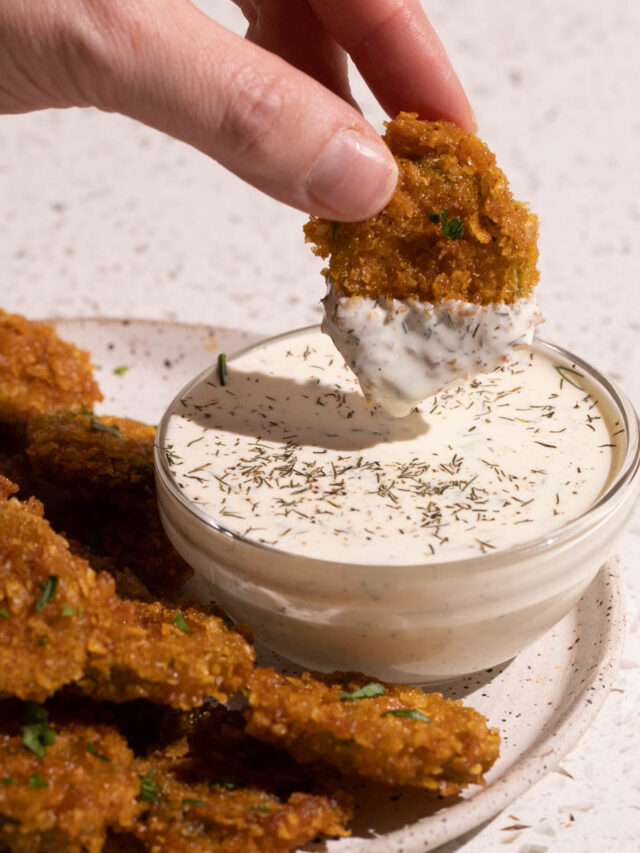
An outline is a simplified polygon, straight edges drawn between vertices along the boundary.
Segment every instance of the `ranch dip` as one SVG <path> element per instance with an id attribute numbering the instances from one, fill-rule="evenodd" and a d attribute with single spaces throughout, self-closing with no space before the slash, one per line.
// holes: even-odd
<path id="1" fill-rule="evenodd" d="M 323 301 L 325 314 L 321 329 L 329 335 L 349 366 L 357 376 L 365 396 L 396 417 L 407 416 L 415 404 L 435 394 L 452 382 L 486 372 L 509 360 L 517 351 L 531 346 L 536 326 L 544 320 L 535 298 L 522 298 L 511 304 L 482 305 L 451 299 L 434 303 L 337 295 L 329 277 L 327 294 Z"/>
<path id="2" fill-rule="evenodd" d="M 618 445 L 625 446 L 620 425 L 598 401 L 589 381 L 572 362 L 561 362 L 537 348 L 519 352 L 492 372 L 456 383 L 414 407 L 408 416 L 398 420 L 362 398 L 356 379 L 325 334 L 314 328 L 269 341 L 209 371 L 170 411 L 163 449 L 172 475 L 182 493 L 222 527 L 249 540 L 292 553 L 348 563 L 404 565 L 469 558 L 514 546 L 552 532 L 583 513 L 601 496 L 617 467 Z"/>

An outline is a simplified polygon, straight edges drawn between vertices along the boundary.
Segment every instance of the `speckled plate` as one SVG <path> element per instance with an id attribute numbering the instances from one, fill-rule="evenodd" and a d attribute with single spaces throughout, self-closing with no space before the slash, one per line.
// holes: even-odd
<path id="1" fill-rule="evenodd" d="M 394 790 L 373 784 L 354 788 L 358 807 L 353 837 L 309 846 L 307 850 L 347 853 L 424 853 L 477 827 L 500 811 L 555 766 L 591 723 L 611 686 L 622 647 L 624 632 L 624 619 L 619 579 L 614 565 L 604 566 L 574 610 L 540 641 L 508 663 L 441 687 L 446 696 L 466 699 L 500 729 L 503 741 L 500 759 L 487 776 L 487 787 L 467 790 L 462 796 L 446 802 L 421 791 Z M 230 352 L 254 342 L 258 336 L 236 330 L 146 321 L 94 320 L 64 320 L 56 323 L 60 335 L 91 351 L 105 397 L 99 411 L 120 414 L 156 423 L 178 389 L 216 359 L 218 351 Z M 287 663 L 261 651 L 262 662 L 288 667 Z M 124 842 L 114 841 L 109 850 L 125 850 Z"/>

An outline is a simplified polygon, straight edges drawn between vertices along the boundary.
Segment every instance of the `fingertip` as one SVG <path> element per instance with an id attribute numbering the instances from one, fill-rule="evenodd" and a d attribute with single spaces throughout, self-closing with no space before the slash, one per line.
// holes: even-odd
<path id="1" fill-rule="evenodd" d="M 388 202 L 393 194 L 398 179 L 398 170 L 394 158 L 381 139 L 369 136 L 353 128 L 345 128 L 333 135 L 317 157 L 306 177 L 305 188 L 310 201 L 310 212 L 328 218 L 344 221 L 361 221 L 378 213 Z"/>

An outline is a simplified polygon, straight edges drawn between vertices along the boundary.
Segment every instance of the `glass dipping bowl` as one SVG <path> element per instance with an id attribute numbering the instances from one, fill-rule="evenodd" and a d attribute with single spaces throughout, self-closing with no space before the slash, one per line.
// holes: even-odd
<path id="1" fill-rule="evenodd" d="M 640 444 L 638 416 L 623 393 L 585 361 L 554 345 L 537 341 L 533 347 L 575 363 L 595 387 L 600 398 L 625 429 L 626 445 L 606 491 L 585 513 L 551 533 L 513 547 L 460 560 L 413 565 L 376 565 L 331 561 L 291 553 L 243 537 L 209 515 L 178 488 L 163 451 L 169 418 L 180 398 L 186 397 L 194 386 L 216 371 L 215 365 L 194 379 L 178 394 L 160 422 L 155 451 L 155 468 L 160 516 L 168 536 L 182 557 L 214 587 L 216 598 L 236 620 L 249 623 L 257 639 L 286 658 L 306 668 L 324 671 L 360 671 L 390 682 L 423 683 L 444 681 L 504 662 L 535 641 L 573 608 L 601 566 L 613 553 L 633 511 L 640 489 Z M 278 337 L 287 338 L 310 330 L 306 329 Z"/>

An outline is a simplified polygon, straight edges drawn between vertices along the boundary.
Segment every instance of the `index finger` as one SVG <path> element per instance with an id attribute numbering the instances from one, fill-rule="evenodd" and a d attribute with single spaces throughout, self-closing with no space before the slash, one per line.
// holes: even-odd
<path id="1" fill-rule="evenodd" d="M 447 119 L 472 132 L 476 129 L 475 118 L 461 84 L 440 40 L 427 18 L 419 0 L 308 0 L 327 32 L 349 53 L 376 97 L 388 114 L 393 116 L 402 110 L 419 113 L 421 117 L 428 119 Z"/>

